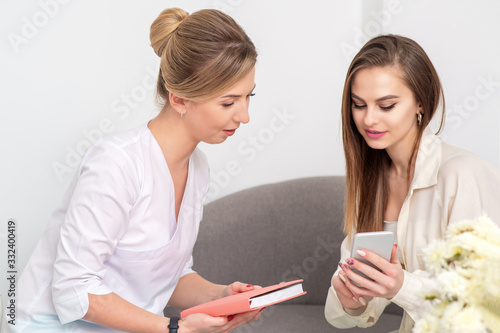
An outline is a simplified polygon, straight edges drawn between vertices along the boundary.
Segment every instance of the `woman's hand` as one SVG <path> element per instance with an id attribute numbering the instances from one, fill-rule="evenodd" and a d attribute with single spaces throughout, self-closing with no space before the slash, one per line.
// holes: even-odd
<path id="1" fill-rule="evenodd" d="M 346 260 L 347 265 L 341 265 L 347 279 L 346 286 L 355 298 L 357 296 L 362 297 L 366 300 L 369 297 L 380 297 L 390 299 L 396 295 L 402 287 L 404 279 L 404 273 L 397 255 L 397 245 L 393 245 L 390 262 L 388 262 L 379 256 L 369 251 L 360 251 L 357 253 L 382 270 L 381 272 L 357 260 L 350 258 Z M 374 282 L 361 276 L 352 271 L 351 267 L 356 269 L 374 280 Z M 359 287 L 352 283 L 353 281 L 361 287 Z"/>
<path id="2" fill-rule="evenodd" d="M 195 314 L 187 316 L 187 317 L 179 322 L 179 333 L 203 332 L 204 333 L 223 333 L 228 332 L 242 325 L 259 319 L 262 309 L 258 310 L 243 313 L 227 316 L 229 317 L 213 317 L 203 314 Z M 232 295 L 261 288 L 260 286 L 256 286 L 239 282 L 235 282 L 223 288 L 221 297 L 231 296 Z"/>
<path id="3" fill-rule="evenodd" d="M 347 279 L 344 271 L 340 271 L 338 275 L 334 276 L 332 282 L 333 287 L 336 292 L 339 299 L 344 309 L 356 310 L 360 310 L 365 307 L 372 297 L 363 297 L 352 292 L 350 288 L 353 284 Z M 341 263 L 338 264 L 341 265 Z"/>
<path id="4" fill-rule="evenodd" d="M 235 282 L 226 287 L 223 291 L 224 297 L 256 289 L 260 289 L 263 287 L 254 285 L 241 283 L 242 282 Z M 231 322 L 233 324 L 238 324 L 232 328 L 237 327 L 250 322 L 258 320 L 263 309 L 258 310 L 237 314 L 236 314 Z"/>
<path id="5" fill-rule="evenodd" d="M 235 294 L 262 288 L 259 286 L 255 286 L 250 284 L 246 284 L 239 282 L 235 282 L 225 287 L 222 292 L 222 297 L 230 296 Z"/>

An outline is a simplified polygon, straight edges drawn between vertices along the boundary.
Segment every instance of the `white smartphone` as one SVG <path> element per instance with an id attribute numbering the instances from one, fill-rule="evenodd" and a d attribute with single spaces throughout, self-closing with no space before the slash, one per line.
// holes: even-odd
<path id="1" fill-rule="evenodd" d="M 354 235 L 353 240 L 351 253 L 351 257 L 375 268 L 380 271 L 380 269 L 362 257 L 356 252 L 359 250 L 367 250 L 376 254 L 386 260 L 390 261 L 392 249 L 394 242 L 394 233 L 390 231 L 380 231 L 378 232 L 370 232 L 358 233 Z M 352 270 L 359 275 L 371 280 L 370 278 L 361 272 L 351 267 Z"/>

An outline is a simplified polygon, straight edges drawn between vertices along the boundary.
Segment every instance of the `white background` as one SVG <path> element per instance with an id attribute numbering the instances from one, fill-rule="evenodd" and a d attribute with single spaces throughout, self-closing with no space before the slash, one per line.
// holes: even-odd
<path id="1" fill-rule="evenodd" d="M 500 29 L 500 3 L 493 1 L 335 1 L 325 0 L 291 1 L 244 0 L 132 1 L 27 0 L 3 2 L 0 6 L 1 91 L 0 106 L 0 178 L 0 290 L 6 302 L 6 244 L 7 222 L 13 218 L 17 224 L 17 271 L 22 270 L 47 224 L 50 214 L 59 202 L 85 149 L 103 133 L 136 127 L 154 117 L 158 109 L 154 103 L 154 88 L 159 60 L 149 45 L 149 27 L 160 12 L 167 7 L 180 7 L 190 12 L 205 8 L 222 9 L 236 19 L 253 40 L 259 52 L 255 96 L 251 103 L 251 121 L 223 144 L 214 146 L 200 144 L 210 161 L 212 175 L 211 200 L 242 189 L 265 183 L 310 176 L 344 174 L 344 161 L 340 131 L 340 102 L 345 72 L 354 54 L 369 38 L 381 33 L 403 34 L 416 40 L 427 52 L 441 77 L 446 97 L 448 117 L 443 137 L 450 142 L 467 148 L 495 165 L 499 165 L 500 45 L 498 41 Z"/>

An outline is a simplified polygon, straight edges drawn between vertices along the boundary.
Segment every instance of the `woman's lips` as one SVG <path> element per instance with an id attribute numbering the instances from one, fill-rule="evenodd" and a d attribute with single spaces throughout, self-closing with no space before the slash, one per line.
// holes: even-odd
<path id="1" fill-rule="evenodd" d="M 387 133 L 386 131 L 382 132 L 377 131 L 373 130 L 365 130 L 366 135 L 370 138 L 375 139 L 381 138 L 383 136 Z"/>
<path id="2" fill-rule="evenodd" d="M 235 133 L 236 129 L 231 129 L 233 130 L 223 130 L 223 131 L 226 135 L 231 136 Z"/>

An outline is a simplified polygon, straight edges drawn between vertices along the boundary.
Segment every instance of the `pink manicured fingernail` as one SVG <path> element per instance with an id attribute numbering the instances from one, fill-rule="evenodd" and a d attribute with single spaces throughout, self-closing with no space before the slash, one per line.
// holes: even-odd
<path id="1" fill-rule="evenodd" d="M 360 256 L 365 257 L 366 256 L 366 252 L 365 252 L 361 250 L 357 250 L 357 252 Z"/>
<path id="2" fill-rule="evenodd" d="M 368 305 L 367 304 L 363 297 L 360 297 L 359 300 L 360 303 L 364 306 Z"/>
<path id="3" fill-rule="evenodd" d="M 346 258 L 346 263 L 350 265 L 353 265 L 354 263 L 354 262 L 352 258 L 348 258 L 347 260 Z"/>
<path id="4" fill-rule="evenodd" d="M 345 266 L 346 265 L 341 264 L 343 265 L 340 266 L 343 271 L 345 272 L 347 269 Z"/>
<path id="5" fill-rule="evenodd" d="M 343 277 L 340 273 L 339 275 L 340 279 L 345 283 L 347 282 L 345 278 L 346 277 Z"/>
<path id="6" fill-rule="evenodd" d="M 353 295 L 352 299 L 357 302 L 359 302 Z"/>

